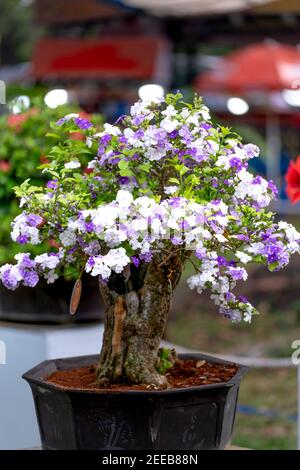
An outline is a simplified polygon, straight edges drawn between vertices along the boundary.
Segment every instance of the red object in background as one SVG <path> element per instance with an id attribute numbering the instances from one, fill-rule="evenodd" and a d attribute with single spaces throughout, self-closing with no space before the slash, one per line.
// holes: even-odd
<path id="1" fill-rule="evenodd" d="M 11 167 L 10 163 L 8 161 L 4 160 L 0 160 L 0 172 L 6 173 L 10 171 Z"/>
<path id="2" fill-rule="evenodd" d="M 285 177 L 287 182 L 287 186 L 286 191 L 289 198 L 293 204 L 295 204 L 300 201 L 300 154 L 295 161 L 290 162 L 288 170 Z"/>
<path id="3" fill-rule="evenodd" d="M 18 114 L 12 114 L 7 117 L 7 123 L 9 127 L 13 128 L 17 131 L 20 130 L 22 124 L 31 116 L 38 114 L 38 109 L 34 108 L 31 108 L 31 109 L 22 113 Z"/>
<path id="4" fill-rule="evenodd" d="M 300 86 L 300 52 L 296 47 L 270 42 L 263 43 L 252 45 L 238 50 L 228 55 L 220 60 L 220 65 L 214 70 L 200 74 L 197 78 L 195 84 L 197 90 L 201 91 L 208 90 L 215 91 L 242 92 L 254 90 L 264 90 L 273 91 L 285 89 L 296 88 Z"/>
<path id="5" fill-rule="evenodd" d="M 50 38 L 40 40 L 36 45 L 33 57 L 33 74 L 36 79 L 55 78 L 72 79 L 89 78 L 100 79 L 113 78 L 122 79 L 126 78 L 143 80 L 156 77 L 161 71 L 161 54 L 165 54 L 169 50 L 167 41 L 161 38 L 141 36 L 119 37 L 96 39 Z M 167 59 L 165 56 L 165 65 Z"/>

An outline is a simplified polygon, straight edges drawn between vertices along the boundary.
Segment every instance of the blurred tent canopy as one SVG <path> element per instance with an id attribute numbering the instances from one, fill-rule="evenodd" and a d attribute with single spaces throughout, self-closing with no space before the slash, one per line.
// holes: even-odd
<path id="1" fill-rule="evenodd" d="M 124 5 L 129 7 L 141 9 L 153 14 L 161 16 L 182 16 L 225 13 L 230 12 L 248 10 L 264 4 L 273 3 L 273 0 L 150 0 L 110 0 L 110 3 L 118 5 Z"/>
<path id="2" fill-rule="evenodd" d="M 238 50 L 228 55 L 217 63 L 215 69 L 201 74 L 196 79 L 196 88 L 202 92 L 202 90 L 236 92 L 242 92 L 257 90 L 274 91 L 292 88 L 300 86 L 300 52 L 296 47 L 280 44 L 272 40 L 261 43 L 252 45 Z"/>

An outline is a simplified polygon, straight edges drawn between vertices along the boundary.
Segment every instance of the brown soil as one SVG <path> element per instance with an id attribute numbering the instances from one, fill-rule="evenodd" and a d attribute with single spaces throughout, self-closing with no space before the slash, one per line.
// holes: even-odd
<path id="1" fill-rule="evenodd" d="M 170 389 L 175 388 L 183 388 L 204 385 L 222 383 L 229 381 L 235 374 L 237 370 L 237 366 L 233 364 L 228 365 L 216 363 L 209 363 L 205 361 L 189 360 L 184 361 L 179 361 L 170 369 L 166 375 L 168 379 Z M 95 383 L 95 365 L 73 369 L 56 371 L 45 379 L 48 382 L 59 386 L 65 389 L 75 389 L 93 391 L 101 391 L 106 390 L 117 391 L 144 390 L 155 389 L 154 387 L 142 385 L 132 385 L 123 383 L 110 384 L 106 387 L 100 386 Z"/>

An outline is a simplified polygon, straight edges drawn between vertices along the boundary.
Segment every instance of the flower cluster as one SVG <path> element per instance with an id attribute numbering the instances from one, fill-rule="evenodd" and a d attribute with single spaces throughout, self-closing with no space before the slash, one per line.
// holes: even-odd
<path id="1" fill-rule="evenodd" d="M 18 190 L 25 211 L 15 219 L 12 228 L 12 238 L 20 243 L 36 243 L 54 239 L 58 251 L 51 254 L 44 253 L 31 260 L 28 255 L 17 255 L 17 264 L 3 266 L 0 271 L 0 278 L 6 287 L 14 289 L 21 283 L 34 286 L 41 275 L 51 282 L 61 274 L 64 266 L 73 266 L 107 282 L 113 273 L 126 275 L 126 267 L 150 263 L 157 252 L 168 258 L 173 252 L 178 255 L 182 263 L 191 261 L 196 271 L 188 280 L 188 285 L 200 292 L 210 288 L 212 300 L 218 305 L 221 314 L 235 321 L 249 321 L 256 311 L 246 298 L 237 295 L 233 291 L 238 281 L 247 279 L 246 265 L 253 262 L 265 264 L 271 271 L 283 268 L 293 253 L 300 252 L 300 235 L 294 227 L 284 222 L 275 223 L 273 214 L 265 209 L 276 195 L 276 188 L 273 183 L 252 174 L 247 169 L 249 160 L 258 157 L 259 151 L 255 145 L 241 143 L 240 138 L 229 129 L 214 127 L 209 120 L 209 111 L 197 96 L 192 104 L 183 103 L 181 95 L 177 94 L 155 102 L 139 102 L 132 106 L 130 115 L 121 117 L 115 125 L 105 124 L 100 132 L 87 121 L 70 114 L 59 121 L 56 126 L 66 126 L 69 132 L 82 131 L 86 141 L 85 147 L 75 153 L 71 143 L 61 148 L 57 146 L 53 149 L 51 162 L 42 168 L 50 178 L 43 191 L 36 190 L 26 181 Z M 81 154 L 90 156 L 87 168 L 82 167 Z"/>

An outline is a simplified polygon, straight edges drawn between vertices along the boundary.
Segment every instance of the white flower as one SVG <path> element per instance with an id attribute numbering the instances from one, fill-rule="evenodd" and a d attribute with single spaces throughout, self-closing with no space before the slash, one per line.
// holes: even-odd
<path id="1" fill-rule="evenodd" d="M 133 201 L 133 197 L 131 193 L 125 190 L 119 190 L 116 197 L 116 201 L 117 201 L 120 207 L 128 208 L 132 203 Z"/>
<path id="2" fill-rule="evenodd" d="M 88 263 L 86 266 L 86 270 L 87 272 L 91 271 L 91 275 L 94 276 L 100 275 L 104 280 L 109 278 L 112 271 L 117 273 L 121 273 L 125 267 L 130 263 L 130 258 L 128 257 L 124 248 L 121 247 L 116 249 L 111 249 L 106 255 L 102 256 L 100 255 L 93 258 L 95 264 L 91 267 Z"/>
<path id="3" fill-rule="evenodd" d="M 34 260 L 37 264 L 39 264 L 42 269 L 52 269 L 56 268 L 60 261 L 58 256 L 52 255 L 50 255 L 46 253 L 39 255 L 37 255 Z"/>
<path id="4" fill-rule="evenodd" d="M 70 113 L 66 115 L 65 115 L 63 119 L 67 121 L 71 120 L 72 119 L 78 118 L 79 116 L 79 114 L 77 113 Z"/>
<path id="5" fill-rule="evenodd" d="M 88 136 L 87 138 L 86 136 L 86 144 L 88 148 L 91 148 L 93 143 L 93 142 L 92 138 Z"/>
<path id="6" fill-rule="evenodd" d="M 78 168 L 81 166 L 80 162 L 77 160 L 71 160 L 71 161 L 65 164 L 65 168 L 69 169 L 73 169 Z"/>
<path id="7" fill-rule="evenodd" d="M 139 139 L 135 136 L 135 132 L 130 128 L 125 128 L 123 133 L 125 137 L 130 145 L 136 145 L 138 143 Z"/>
<path id="8" fill-rule="evenodd" d="M 243 252 L 239 251 L 238 250 L 235 254 L 236 256 L 241 262 L 245 264 L 251 261 L 252 259 L 252 257 Z"/>
<path id="9" fill-rule="evenodd" d="M 62 244 L 62 245 L 66 247 L 74 245 L 76 242 L 76 235 L 73 231 L 69 230 L 66 230 L 60 234 L 59 237 Z"/>
<path id="10" fill-rule="evenodd" d="M 279 229 L 283 230 L 284 231 L 286 236 L 290 242 L 299 241 L 300 239 L 300 234 L 292 225 L 287 223 L 288 222 L 280 221 L 278 224 Z"/>
<path id="11" fill-rule="evenodd" d="M 20 209 L 21 208 L 27 203 L 27 201 L 25 197 L 21 197 L 19 205 Z"/>
<path id="12" fill-rule="evenodd" d="M 164 149 L 162 149 L 150 147 L 145 153 L 145 156 L 151 161 L 157 161 L 164 157 L 166 154 L 166 150 Z"/>
<path id="13" fill-rule="evenodd" d="M 171 195 L 175 193 L 176 193 L 177 189 L 178 191 L 178 186 L 167 186 L 169 187 L 165 187 L 164 190 L 165 194 L 167 194 Z"/>
<path id="14" fill-rule="evenodd" d="M 120 130 L 117 126 L 114 126 L 110 124 L 106 123 L 105 125 L 104 123 L 104 131 L 106 131 L 101 134 L 104 135 L 106 133 L 111 135 L 116 136 L 120 135 L 121 131 Z"/>
<path id="15" fill-rule="evenodd" d="M 171 117 L 176 116 L 177 112 L 174 107 L 173 105 L 168 105 L 166 109 L 163 112 L 162 110 L 162 115 L 163 115 L 170 118 Z"/>
<path id="16" fill-rule="evenodd" d="M 167 117 L 162 120 L 160 125 L 162 129 L 169 133 L 175 130 L 179 125 L 179 121 L 175 119 L 173 120 Z"/>
<path id="17" fill-rule="evenodd" d="M 45 276 L 44 277 L 48 284 L 54 283 L 57 278 L 58 280 L 59 275 L 53 270 L 51 270 L 43 275 Z"/>
<path id="18" fill-rule="evenodd" d="M 217 167 L 223 166 L 225 170 L 228 170 L 230 167 L 230 160 L 227 155 L 220 155 L 215 163 Z"/>
<path id="19" fill-rule="evenodd" d="M 210 119 L 210 114 L 209 110 L 207 106 L 202 106 L 200 110 L 199 111 L 199 115 L 200 113 L 205 121 L 206 119 L 206 121 Z"/>
<path id="20" fill-rule="evenodd" d="M 227 242 L 227 239 L 221 234 L 218 233 L 213 236 L 221 243 L 223 243 Z"/>

